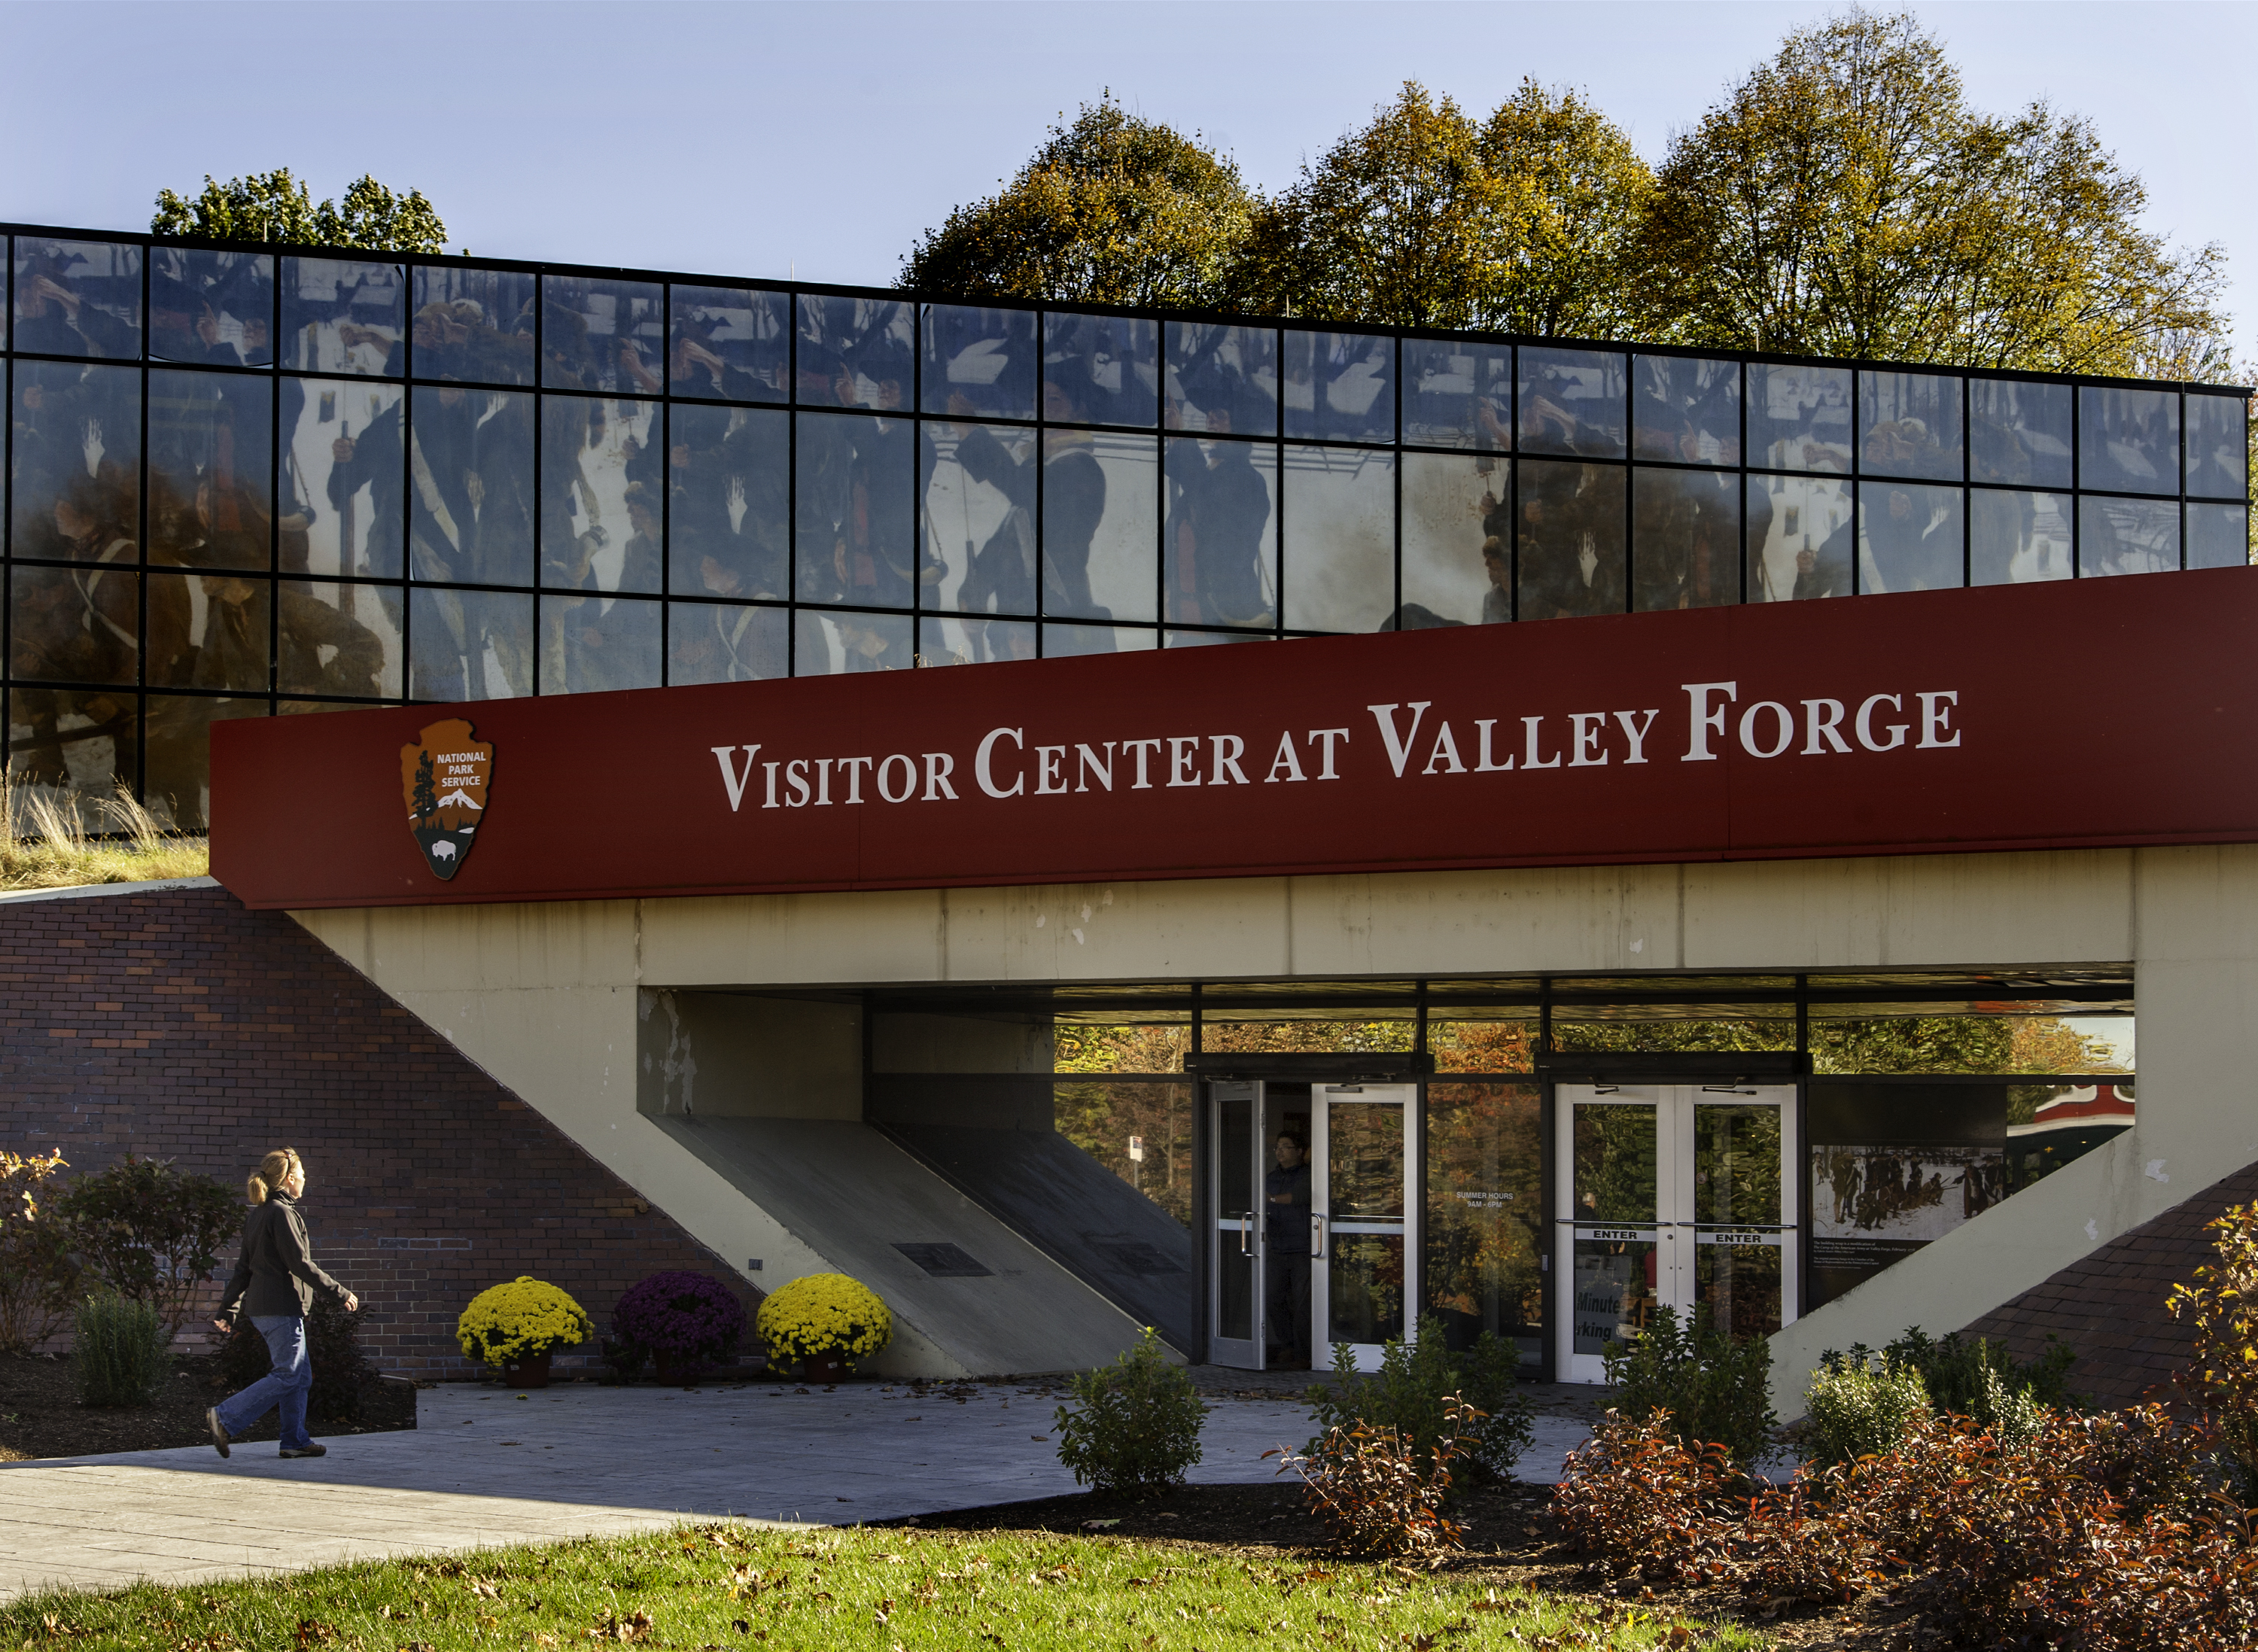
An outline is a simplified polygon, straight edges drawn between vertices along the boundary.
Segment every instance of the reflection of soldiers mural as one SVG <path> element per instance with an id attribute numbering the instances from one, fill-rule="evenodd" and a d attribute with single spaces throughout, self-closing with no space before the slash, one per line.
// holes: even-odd
<path id="1" fill-rule="evenodd" d="M 1169 443 L 1166 471 L 1172 505 L 1165 533 L 1169 565 L 1168 617 L 1181 623 L 1247 626 L 1267 625 L 1272 613 L 1267 563 L 1270 499 L 1268 486 L 1253 463 L 1255 444 L 1223 439 L 1204 444 L 1187 436 Z M 1209 415 L 1211 434 L 1228 435 L 1229 421 L 1219 409 Z"/>

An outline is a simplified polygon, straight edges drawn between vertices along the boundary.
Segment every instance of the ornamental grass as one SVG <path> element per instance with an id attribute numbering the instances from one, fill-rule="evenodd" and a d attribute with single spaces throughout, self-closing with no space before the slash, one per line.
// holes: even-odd
<path id="1" fill-rule="evenodd" d="M 0 775 L 0 890 L 60 888 L 208 876 L 209 841 L 167 830 L 121 784 L 112 798 L 89 800 L 47 787 L 24 785 Z M 89 811 L 96 824 L 87 824 Z"/>

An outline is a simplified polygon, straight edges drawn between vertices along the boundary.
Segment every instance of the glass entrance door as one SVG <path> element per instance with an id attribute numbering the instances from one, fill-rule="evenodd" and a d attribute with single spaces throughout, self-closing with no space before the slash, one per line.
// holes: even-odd
<path id="1" fill-rule="evenodd" d="M 1207 1208 L 1213 1213 L 1210 1286 L 1209 1361 L 1243 1369 L 1261 1370 L 1261 1220 L 1263 1180 L 1260 1085 L 1244 1081 L 1216 1081 L 1209 1084 L 1209 1139 L 1214 1145 Z"/>
<path id="2" fill-rule="evenodd" d="M 1793 1318 L 1797 1299 L 1793 1086 L 1562 1086 L 1556 1090 L 1561 1253 L 1570 1256 L 1566 1309 L 1555 1326 L 1557 1368 L 1565 1381 L 1601 1382 L 1604 1345 L 1637 1338 L 1663 1307 L 1684 1315 L 1705 1307 L 1718 1325 L 1737 1336 L 1769 1335 Z"/>
<path id="3" fill-rule="evenodd" d="M 1312 1123 L 1316 1150 L 1312 1180 L 1311 1294 L 1313 1318 L 1321 1330 L 1312 1351 L 1316 1363 L 1328 1363 L 1331 1346 L 1346 1343 L 1354 1350 L 1359 1370 L 1377 1369 L 1384 1340 L 1402 1339 L 1416 1324 L 1417 1251 L 1415 1214 L 1418 1108 L 1416 1085 L 1312 1085 Z"/>

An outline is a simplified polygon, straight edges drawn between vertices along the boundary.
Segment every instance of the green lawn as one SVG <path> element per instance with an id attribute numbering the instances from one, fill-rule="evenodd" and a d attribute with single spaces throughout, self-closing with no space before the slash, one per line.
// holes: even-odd
<path id="1" fill-rule="evenodd" d="M 607 1640 L 702 1652 L 908 1652 L 960 1648 L 965 1652 L 1215 1652 L 1221 1648 L 1758 1648 L 1763 1636 L 1719 1623 L 1658 1619 L 1631 1606 L 1496 1594 L 1478 1581 L 1386 1566 L 1286 1559 L 1245 1562 L 1202 1551 L 1109 1539 L 994 1534 L 762 1529 L 702 1525 L 661 1534 L 348 1566 L 256 1582 L 37 1596 L 0 1608 L 0 1647 L 153 1648 L 160 1652 L 307 1652 L 316 1648 L 409 1652 L 502 1646 L 560 1648 Z"/>

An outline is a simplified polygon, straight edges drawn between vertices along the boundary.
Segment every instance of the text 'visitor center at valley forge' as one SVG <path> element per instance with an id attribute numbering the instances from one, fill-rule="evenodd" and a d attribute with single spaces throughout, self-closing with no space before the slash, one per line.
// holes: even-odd
<path id="1" fill-rule="evenodd" d="M 1094 1365 L 1154 1324 L 1189 1359 L 1296 1368 L 1419 1331 L 1516 1342 L 1528 1375 L 1595 1381 L 1603 1350 L 1675 1308 L 1771 1337 L 1787 1398 L 1824 1348 L 1994 1317 L 2258 1157 L 2258 785 L 2243 390 L 1026 304 L 500 261 L 235 247 L 18 226 L 9 231 L 5 718 L 16 791 L 86 816 L 122 783 L 167 823 L 212 833 L 215 876 L 245 906 L 285 911 L 756 1285 L 835 1269 L 872 1283 L 902 1324 L 888 1370 L 953 1375 Z"/>

